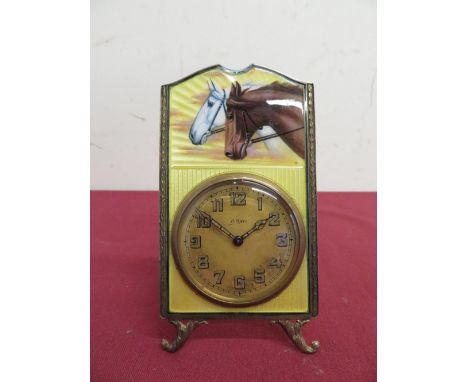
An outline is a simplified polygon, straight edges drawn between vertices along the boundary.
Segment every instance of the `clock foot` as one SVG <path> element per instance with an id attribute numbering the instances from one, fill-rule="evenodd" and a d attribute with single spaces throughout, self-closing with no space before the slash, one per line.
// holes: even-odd
<path id="1" fill-rule="evenodd" d="M 176 328 L 177 332 L 174 341 L 170 342 L 167 339 L 163 338 L 161 344 L 164 349 L 169 352 L 175 352 L 182 347 L 196 327 L 197 327 L 203 324 L 208 324 L 208 322 L 203 320 L 204 321 L 195 321 L 189 320 L 185 325 L 183 322 L 176 320 L 170 321 Z"/>
<path id="2" fill-rule="evenodd" d="M 291 320 L 275 320 L 270 322 L 273 324 L 277 324 L 281 325 L 284 330 L 293 342 L 302 352 L 310 354 L 315 353 L 318 349 L 320 345 L 319 341 L 313 341 L 309 346 L 306 342 L 303 336 L 302 330 L 302 326 L 309 322 L 309 320 L 299 320 L 295 321 Z"/>

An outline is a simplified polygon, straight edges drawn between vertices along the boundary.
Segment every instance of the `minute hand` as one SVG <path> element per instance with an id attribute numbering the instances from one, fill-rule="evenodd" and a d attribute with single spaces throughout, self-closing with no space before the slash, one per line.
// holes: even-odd
<path id="1" fill-rule="evenodd" d="M 266 224 L 271 218 L 271 216 L 267 218 L 262 220 L 258 220 L 252 228 L 241 236 L 242 240 L 243 239 L 247 238 L 250 234 L 258 230 L 263 229 Z"/>
<path id="2" fill-rule="evenodd" d="M 212 225 L 213 225 L 226 235 L 232 239 L 233 239 L 236 237 L 232 234 L 224 227 L 218 222 L 215 220 L 207 213 L 198 209 L 197 208 L 197 212 L 201 215 L 203 215 L 209 218 L 210 220 Z"/>

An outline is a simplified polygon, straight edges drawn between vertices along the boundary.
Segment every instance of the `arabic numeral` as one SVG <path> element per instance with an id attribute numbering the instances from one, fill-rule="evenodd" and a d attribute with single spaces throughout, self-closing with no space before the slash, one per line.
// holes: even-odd
<path id="1" fill-rule="evenodd" d="M 225 271 L 223 270 L 218 271 L 214 272 L 215 283 L 217 284 L 221 284 L 224 276 L 225 275 Z"/>
<path id="2" fill-rule="evenodd" d="M 211 226 L 211 219 L 207 216 L 205 216 L 201 214 L 198 215 L 197 224 L 197 228 L 210 228 Z"/>
<path id="3" fill-rule="evenodd" d="M 213 199 L 215 200 L 211 200 L 212 206 L 212 211 L 215 212 L 223 212 L 223 199 Z"/>
<path id="4" fill-rule="evenodd" d="M 269 216 L 269 225 L 272 226 L 279 226 L 280 224 L 280 216 L 278 212 L 271 212 Z"/>
<path id="5" fill-rule="evenodd" d="M 246 276 L 240 275 L 234 277 L 234 285 L 235 289 L 245 289 L 245 277 Z"/>
<path id="6" fill-rule="evenodd" d="M 190 240 L 190 248 L 194 249 L 198 249 L 201 248 L 201 236 L 199 235 L 191 235 Z"/>
<path id="7" fill-rule="evenodd" d="M 286 233 L 277 233 L 276 236 L 276 245 L 279 247 L 287 247 L 288 245 L 288 234 Z"/>
<path id="8" fill-rule="evenodd" d="M 270 267 L 277 268 L 281 267 L 282 263 L 280 258 L 274 258 L 270 261 L 269 265 Z"/>
<path id="9" fill-rule="evenodd" d="M 231 199 L 231 205 L 234 206 L 245 206 L 246 204 L 246 193 L 244 192 L 232 192 L 230 193 Z"/>
<path id="10" fill-rule="evenodd" d="M 204 255 L 200 256 L 198 256 L 198 258 L 197 267 L 200 269 L 208 269 L 209 267 L 209 257 Z"/>
<path id="11" fill-rule="evenodd" d="M 254 272 L 254 279 L 255 283 L 265 283 L 265 270 L 262 268 L 256 268 Z"/>

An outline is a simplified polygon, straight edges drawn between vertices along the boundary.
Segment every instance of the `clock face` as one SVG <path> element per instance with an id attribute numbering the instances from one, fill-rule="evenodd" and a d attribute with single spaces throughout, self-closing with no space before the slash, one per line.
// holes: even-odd
<path id="1" fill-rule="evenodd" d="M 302 262 L 305 246 L 305 233 L 301 217 L 293 203 L 285 193 L 261 178 L 252 175 L 240 174 L 230 174 L 216 177 L 198 187 L 182 202 L 174 221 L 172 233 L 172 247 L 175 260 L 181 273 L 192 288 L 215 302 L 235 306 L 253 305 L 271 298 L 287 286 L 294 277 Z"/>

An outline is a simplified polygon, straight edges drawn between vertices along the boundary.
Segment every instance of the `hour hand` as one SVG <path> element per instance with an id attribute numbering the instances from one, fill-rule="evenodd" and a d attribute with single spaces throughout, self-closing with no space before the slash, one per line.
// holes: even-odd
<path id="1" fill-rule="evenodd" d="M 212 225 L 213 225 L 222 232 L 226 235 L 232 239 L 233 239 L 236 237 L 232 234 L 224 227 L 218 222 L 214 219 L 207 213 L 201 210 L 197 209 L 196 210 L 198 214 L 207 218 L 210 220 Z"/>
<path id="2" fill-rule="evenodd" d="M 244 239 L 246 238 L 255 231 L 263 229 L 267 222 L 270 220 L 271 216 L 267 218 L 266 219 L 258 220 L 251 229 L 242 235 L 241 238 Z"/>

